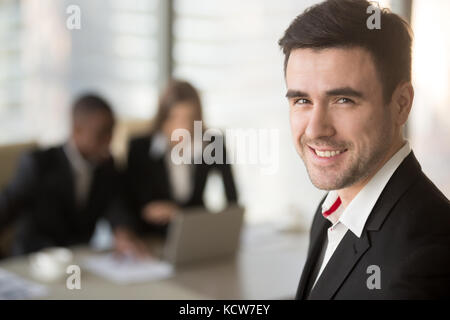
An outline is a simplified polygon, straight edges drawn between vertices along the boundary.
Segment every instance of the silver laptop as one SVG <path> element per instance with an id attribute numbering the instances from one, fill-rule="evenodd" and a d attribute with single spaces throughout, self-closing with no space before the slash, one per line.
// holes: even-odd
<path id="1" fill-rule="evenodd" d="M 174 220 L 170 223 L 163 254 L 164 259 L 174 265 L 181 265 L 231 256 L 237 252 L 240 241 L 240 235 L 243 222 L 244 208 L 237 206 L 231 206 L 221 212 L 217 213 L 211 213 L 203 209 L 192 209 L 183 211 L 176 215 Z"/>

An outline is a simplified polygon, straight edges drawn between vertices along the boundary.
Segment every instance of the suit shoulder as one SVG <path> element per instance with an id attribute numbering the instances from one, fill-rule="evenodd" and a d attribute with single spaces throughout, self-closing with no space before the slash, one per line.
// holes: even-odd
<path id="1" fill-rule="evenodd" d="M 26 154 L 25 153 L 25 157 L 29 157 L 32 161 L 39 165 L 49 164 L 53 164 L 61 159 L 61 156 L 64 151 L 62 146 L 54 146 L 56 147 L 52 147 L 43 149 L 37 149 L 33 150 Z"/>
<path id="2" fill-rule="evenodd" d="M 399 211 L 403 212 L 402 224 L 416 234 L 430 235 L 437 234 L 444 234 L 450 237 L 450 202 L 445 196 L 425 174 L 421 173 L 418 179 L 413 184 L 401 199 L 398 204 Z"/>
<path id="3" fill-rule="evenodd" d="M 30 174 L 42 174 L 51 170 L 53 170 L 61 165 L 62 161 L 66 161 L 63 155 L 64 152 L 62 146 L 53 147 L 44 149 L 34 149 L 26 152 L 21 155 L 19 159 L 18 166 L 18 170 L 21 170 Z"/>
<path id="4" fill-rule="evenodd" d="M 423 173 L 421 174 L 414 184 L 412 186 L 408 193 L 409 200 L 413 203 L 416 207 L 429 210 L 434 208 L 441 212 L 446 212 L 447 215 L 450 215 L 450 202 L 447 198 L 429 178 Z"/>
<path id="5" fill-rule="evenodd" d="M 152 139 L 152 135 L 146 134 L 148 135 L 143 135 L 135 137 L 129 140 L 129 150 L 134 150 L 138 149 L 147 148 L 148 149 L 150 145 Z"/>

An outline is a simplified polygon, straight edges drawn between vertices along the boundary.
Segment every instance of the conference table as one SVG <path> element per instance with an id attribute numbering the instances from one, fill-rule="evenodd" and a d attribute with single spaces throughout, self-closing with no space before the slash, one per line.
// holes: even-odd
<path id="1" fill-rule="evenodd" d="M 236 256 L 217 260 L 192 264 L 184 267 L 177 268 L 172 276 L 163 280 L 157 280 L 134 284 L 118 285 L 85 270 L 81 271 L 81 290 L 69 290 L 66 286 L 66 280 L 49 283 L 40 282 L 32 277 L 30 273 L 29 260 L 27 256 L 15 257 L 0 261 L 0 268 L 12 273 L 24 279 L 43 284 L 46 288 L 47 294 L 37 299 L 175 299 L 189 300 L 206 299 L 255 299 L 290 299 L 294 298 L 300 275 L 306 259 L 308 240 L 308 233 L 304 231 L 281 230 L 267 224 L 252 226 L 245 226 L 242 231 L 240 248 Z M 71 248 L 74 255 L 74 262 L 81 261 L 87 257 L 99 254 L 88 246 Z"/>

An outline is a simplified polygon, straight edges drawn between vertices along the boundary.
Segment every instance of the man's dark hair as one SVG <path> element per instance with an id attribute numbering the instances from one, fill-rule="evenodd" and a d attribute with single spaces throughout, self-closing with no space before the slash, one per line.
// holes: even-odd
<path id="1" fill-rule="evenodd" d="M 72 115 L 74 119 L 79 115 L 84 115 L 89 114 L 100 111 L 107 113 L 114 119 L 114 114 L 112 109 L 106 100 L 95 94 L 86 94 L 79 97 L 74 101 L 72 109 Z"/>
<path id="2" fill-rule="evenodd" d="M 396 88 L 400 83 L 411 81 L 412 42 L 413 36 L 410 25 L 399 16 L 386 9 L 380 9 L 381 29 L 369 29 L 366 22 L 370 16 L 367 12 L 368 7 L 375 4 L 365 0 L 328 0 L 309 8 L 292 22 L 279 42 L 285 56 L 285 62 L 284 67 L 286 72 L 288 60 L 292 50 L 304 48 L 315 49 L 361 47 L 365 49 L 372 55 L 383 89 L 384 103 L 389 103 Z"/>

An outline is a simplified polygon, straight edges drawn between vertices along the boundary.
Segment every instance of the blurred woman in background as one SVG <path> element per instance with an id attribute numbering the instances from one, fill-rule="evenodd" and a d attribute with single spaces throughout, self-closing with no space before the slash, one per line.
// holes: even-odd
<path id="1" fill-rule="evenodd" d="M 139 233 L 147 234 L 153 231 L 164 235 L 168 224 L 173 218 L 177 209 L 204 206 L 203 195 L 208 175 L 215 170 L 221 174 L 228 203 L 232 203 L 237 201 L 236 189 L 230 165 L 225 163 L 226 156 L 224 142 L 222 153 L 224 161 L 220 164 L 218 163 L 206 164 L 202 157 L 200 165 L 194 158 L 203 156 L 204 145 L 196 152 L 192 147 L 191 162 L 184 164 L 175 164 L 171 157 L 172 149 L 182 141 L 172 139 L 172 133 L 177 129 L 184 129 L 190 133 L 191 141 L 190 145 L 194 147 L 194 121 L 202 121 L 202 109 L 200 97 L 196 89 L 186 81 L 172 80 L 161 94 L 159 101 L 159 107 L 150 134 L 130 140 L 128 151 L 128 162 L 126 175 L 130 205 L 137 216 Z M 223 143 L 223 136 L 216 136 L 212 139 L 222 139 Z M 202 137 L 204 132 L 204 126 L 202 126 Z"/>

